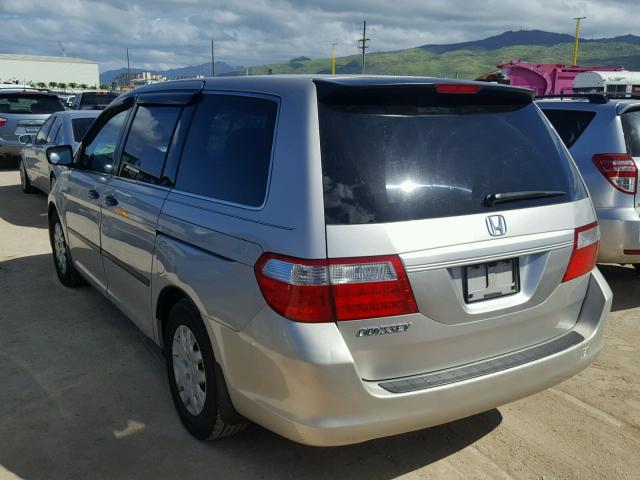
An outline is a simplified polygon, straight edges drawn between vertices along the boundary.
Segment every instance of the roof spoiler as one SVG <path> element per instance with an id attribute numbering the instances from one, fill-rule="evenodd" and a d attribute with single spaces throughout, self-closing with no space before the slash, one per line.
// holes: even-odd
<path id="1" fill-rule="evenodd" d="M 384 83 L 378 82 L 347 83 L 328 80 L 314 80 L 316 87 L 318 99 L 321 103 L 344 105 L 369 105 L 440 106 L 471 105 L 526 105 L 532 103 L 534 98 L 534 90 L 488 83 L 474 82 L 445 81 L 431 82 L 415 82 L 389 81 Z M 459 93 L 448 92 L 443 89 L 438 89 L 438 85 L 450 86 L 455 85 L 471 85 L 479 87 L 474 92 L 464 93 Z"/>
<path id="2" fill-rule="evenodd" d="M 586 93 L 582 94 L 560 94 L 544 95 L 536 96 L 534 100 L 547 99 L 583 99 L 587 100 L 591 103 L 598 104 L 605 104 L 609 101 L 609 97 L 603 93 Z"/>

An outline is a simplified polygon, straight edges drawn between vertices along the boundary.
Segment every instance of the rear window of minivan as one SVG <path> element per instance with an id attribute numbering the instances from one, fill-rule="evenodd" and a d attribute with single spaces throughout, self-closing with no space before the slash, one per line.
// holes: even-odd
<path id="1" fill-rule="evenodd" d="M 569 202 L 587 197 L 581 180 L 560 141 L 543 120 L 539 111 L 530 101 L 511 102 L 506 94 L 502 104 L 499 95 L 455 95 L 455 101 L 441 100 L 431 88 L 431 92 L 409 98 L 403 94 L 356 96 L 358 100 L 351 102 L 348 95 L 324 98 L 319 94 L 319 112 L 325 215 L 326 223 L 331 225 L 381 223 L 464 215 Z M 490 194 L 524 191 L 562 191 L 563 195 L 553 197 L 522 200 L 489 207 L 484 200 Z"/>

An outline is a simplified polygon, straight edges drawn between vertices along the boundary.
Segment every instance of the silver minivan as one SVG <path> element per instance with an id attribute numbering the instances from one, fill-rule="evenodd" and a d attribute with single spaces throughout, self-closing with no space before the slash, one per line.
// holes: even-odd
<path id="1" fill-rule="evenodd" d="M 116 99 L 95 121 L 74 156 L 69 146 L 48 148 L 48 161 L 66 167 L 49 195 L 49 222 L 55 268 L 62 283 L 71 287 L 87 282 L 97 288 L 164 350 L 172 398 L 184 426 L 199 439 L 217 438 L 241 430 L 250 420 L 297 442 L 323 446 L 349 444 L 428 427 L 487 410 L 558 384 L 587 366 L 602 348 L 604 323 L 610 309 L 612 292 L 595 266 L 600 234 L 591 201 L 570 156 L 535 104 L 529 91 L 505 86 L 414 77 L 265 77 L 221 78 L 162 83 L 136 89 Z"/>

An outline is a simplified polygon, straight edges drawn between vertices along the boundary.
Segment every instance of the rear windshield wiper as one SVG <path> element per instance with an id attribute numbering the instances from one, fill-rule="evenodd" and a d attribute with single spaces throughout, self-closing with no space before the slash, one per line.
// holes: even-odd
<path id="1" fill-rule="evenodd" d="M 520 191 L 518 192 L 510 192 L 489 194 L 484 199 L 485 205 L 491 207 L 496 204 L 517 201 L 531 199 L 551 197 L 561 196 L 567 193 L 563 191 Z"/>

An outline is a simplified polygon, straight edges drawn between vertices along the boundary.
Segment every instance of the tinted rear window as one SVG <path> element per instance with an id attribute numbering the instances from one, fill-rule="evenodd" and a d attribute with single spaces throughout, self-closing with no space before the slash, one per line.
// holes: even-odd
<path id="1" fill-rule="evenodd" d="M 79 142 L 81 141 L 88 129 L 91 125 L 95 119 L 93 118 L 76 118 L 72 120 L 72 125 L 73 131 L 74 141 Z"/>
<path id="2" fill-rule="evenodd" d="M 86 94 L 82 94 L 80 101 L 80 106 L 100 106 L 105 107 L 113 100 L 118 96 L 116 94 L 96 93 L 90 93 Z"/>
<path id="3" fill-rule="evenodd" d="M 205 95 L 197 108 L 186 141 L 177 177 L 176 189 L 246 206 L 259 207 L 264 203 L 267 187 L 277 110 L 277 103 L 269 99 L 245 96 L 227 95 Z"/>
<path id="4" fill-rule="evenodd" d="M 448 105 L 440 100 L 438 106 L 381 104 L 378 97 L 375 105 L 336 103 L 319 102 L 319 107 L 326 224 L 359 224 L 392 222 L 472 214 L 569 202 L 585 197 L 586 193 L 581 181 L 560 142 L 543 121 L 537 108 L 529 103 L 517 105 L 483 105 L 476 99 L 474 105 L 465 105 L 461 95 Z M 560 191 L 567 193 L 557 197 L 524 200 L 487 207 L 484 200 L 488 194 L 531 190 Z M 393 97 L 381 99 L 392 103 Z"/>
<path id="5" fill-rule="evenodd" d="M 551 109 L 543 111 L 545 115 L 550 121 L 567 147 L 570 148 L 580 137 L 595 116 L 595 112 L 575 110 L 562 110 Z"/>
<path id="6" fill-rule="evenodd" d="M 628 154 L 635 157 L 640 157 L 640 111 L 632 111 L 622 115 L 621 118 L 625 139 Z"/>
<path id="7" fill-rule="evenodd" d="M 58 97 L 50 95 L 45 95 L 26 93 L 0 93 L 0 113 L 29 114 L 48 114 L 64 110 L 64 106 Z"/>

